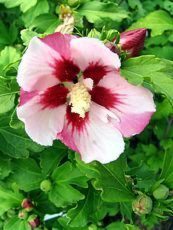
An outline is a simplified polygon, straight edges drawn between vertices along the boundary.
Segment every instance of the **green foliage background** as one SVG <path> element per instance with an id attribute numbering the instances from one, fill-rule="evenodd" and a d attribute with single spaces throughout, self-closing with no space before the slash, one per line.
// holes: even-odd
<path id="1" fill-rule="evenodd" d="M 173 117 L 173 45 L 173 2 L 169 0 L 118 0 L 70 0 L 66 1 L 50 0 L 0 0 L 0 229 L 7 230 L 30 230 L 27 217 L 23 219 L 19 218 L 18 214 L 21 210 L 21 203 L 24 198 L 30 198 L 34 204 L 34 208 L 30 214 L 35 214 L 41 219 L 41 225 L 36 229 L 71 230 L 127 230 L 150 229 L 171 229 L 171 218 L 173 211 L 173 131 L 172 127 Z M 126 140 L 126 151 L 117 161 L 104 165 L 97 162 L 85 164 L 80 160 L 79 156 L 57 141 L 49 148 L 45 148 L 34 143 L 25 133 L 23 124 L 17 118 L 15 110 L 18 103 L 19 88 L 16 82 L 17 67 L 29 41 L 34 35 L 43 36 L 53 32 L 61 22 L 59 18 L 59 7 L 62 4 L 70 6 L 75 17 L 76 22 L 74 32 L 84 36 L 93 34 L 96 28 L 97 34 L 107 32 L 111 29 L 115 29 L 121 32 L 127 29 L 131 29 L 145 27 L 149 29 L 142 56 L 123 61 L 121 70 L 124 77 L 134 84 L 141 84 L 153 91 L 155 95 L 155 101 L 157 105 L 157 110 L 149 126 L 139 135 Z M 146 194 L 151 197 L 153 204 L 152 211 L 147 215 L 138 216 L 132 210 L 132 203 L 138 194 Z M 165 198 L 159 199 L 152 194 L 162 184 L 169 188 L 169 195 Z M 45 215 L 59 213 L 58 217 L 45 221 Z"/>

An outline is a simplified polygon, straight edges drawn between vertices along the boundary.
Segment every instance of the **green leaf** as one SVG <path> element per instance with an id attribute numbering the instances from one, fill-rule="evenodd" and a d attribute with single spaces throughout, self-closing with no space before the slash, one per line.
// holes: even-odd
<path id="1" fill-rule="evenodd" d="M 28 10 L 32 7 L 36 5 L 37 1 L 38 0 L 29 0 L 31 1 L 19 0 L 21 1 L 20 6 L 20 8 L 22 12 L 26 12 Z M 8 0 L 10 1 L 12 0 Z"/>
<path id="2" fill-rule="evenodd" d="M 23 122 L 20 121 L 17 116 L 16 109 L 12 112 L 9 124 L 11 128 L 15 129 L 19 129 L 24 128 L 24 126 Z"/>
<path id="3" fill-rule="evenodd" d="M 165 151 L 163 163 L 162 169 L 160 177 L 160 179 L 164 179 L 164 183 L 170 187 L 171 188 L 173 188 L 173 153 L 172 155 L 173 144 L 171 141 L 168 146 L 169 147 L 165 146 Z"/>
<path id="4" fill-rule="evenodd" d="M 9 127 L 1 127 L 1 123 L 0 125 L 0 136 L 1 150 L 3 153 L 15 158 L 25 158 L 29 156 L 29 150 L 33 151 L 34 152 L 39 152 L 43 150 L 43 147 L 33 142 L 23 131 L 24 130 L 15 130 Z"/>
<path id="5" fill-rule="evenodd" d="M 74 228 L 69 226 L 68 221 L 69 223 L 69 219 L 65 216 L 61 217 L 59 217 L 57 222 L 59 222 L 55 224 L 56 228 L 52 230 L 57 230 L 61 229 L 66 230 L 97 230 L 97 229 L 96 225 L 93 224 L 89 226 L 82 227 L 80 226 L 81 227 L 76 227 Z"/>
<path id="6" fill-rule="evenodd" d="M 23 197 L 21 194 L 12 192 L 12 191 L 8 189 L 1 186 L 0 187 L 0 216 L 5 212 L 12 208 L 20 207 Z"/>
<path id="7" fill-rule="evenodd" d="M 55 148 L 54 146 L 50 148 L 45 149 L 40 155 L 40 163 L 42 170 L 42 174 L 46 177 L 58 166 L 63 157 L 67 154 L 67 150 L 65 146 L 60 145 L 60 146 Z"/>
<path id="8" fill-rule="evenodd" d="M 106 230 L 116 230 L 114 229 L 123 230 L 127 230 L 125 224 L 122 222 L 114 222 L 110 224 L 106 227 Z"/>
<path id="9" fill-rule="evenodd" d="M 164 118 L 165 121 L 170 115 L 171 117 L 172 111 L 172 107 L 168 99 L 165 98 L 163 101 L 157 104 L 157 111 L 154 115 L 153 118 L 157 120 L 159 120 L 163 118 Z"/>
<path id="10" fill-rule="evenodd" d="M 153 47 L 153 46 L 150 48 L 146 48 L 148 49 L 144 51 L 141 53 L 146 54 L 155 55 L 160 58 L 167 58 L 165 59 L 173 60 L 173 56 L 172 55 L 173 51 L 173 47 L 170 45 L 165 45 L 165 47 L 164 45 L 161 49 L 160 46 L 157 46 Z"/>
<path id="11" fill-rule="evenodd" d="M 40 193 L 34 194 L 33 199 L 34 202 L 37 203 L 37 211 L 38 211 L 44 215 L 47 214 L 53 214 L 61 212 L 62 210 L 57 208 L 48 198 L 47 194 L 46 194 L 42 192 Z"/>
<path id="12" fill-rule="evenodd" d="M 113 3 L 105 3 L 97 1 L 88 1 L 79 8 L 78 11 L 81 15 L 86 17 L 89 22 L 93 23 L 97 23 L 105 19 L 105 18 L 108 19 L 115 21 L 120 21 L 128 17 L 128 15 L 126 11 L 120 8 L 117 4 Z"/>
<path id="13" fill-rule="evenodd" d="M 134 84 L 140 84 L 144 83 L 154 90 L 155 92 L 163 94 L 172 102 L 173 98 L 173 93 L 172 89 L 173 81 L 172 75 L 173 77 L 173 62 L 162 59 L 157 58 L 154 56 L 150 55 L 146 55 L 135 58 L 133 58 L 129 59 L 123 63 L 121 71 L 122 76 L 125 76 L 128 80 L 130 82 Z"/>
<path id="14" fill-rule="evenodd" d="M 93 178 L 95 179 L 93 184 L 96 190 L 100 190 L 102 199 L 107 202 L 122 202 L 129 201 L 133 199 L 133 194 L 129 187 L 128 187 L 127 183 L 125 179 L 125 173 L 126 165 L 125 161 L 122 156 L 119 159 L 111 163 L 107 164 L 102 164 L 98 162 L 94 162 L 90 164 L 85 165 L 84 163 L 78 160 L 78 166 L 82 172 L 86 174 L 89 178 Z"/>
<path id="15" fill-rule="evenodd" d="M 167 9 L 168 13 L 169 11 L 172 16 L 173 14 L 173 5 L 171 0 L 165 0 L 163 4 L 165 5 L 163 6 L 166 11 Z"/>
<path id="16" fill-rule="evenodd" d="M 66 163 L 60 166 L 56 169 L 55 170 L 52 175 L 52 180 L 54 181 L 55 185 L 51 191 L 50 190 L 49 196 L 50 200 L 58 207 L 62 207 L 80 200 L 84 199 L 84 195 L 78 190 L 75 187 L 77 186 L 86 188 L 87 186 L 87 179 L 79 170 L 79 169 L 74 166 L 69 162 L 66 162 Z"/>
<path id="17" fill-rule="evenodd" d="M 30 26 L 30 29 L 34 29 L 35 27 L 36 31 L 43 33 L 53 33 L 58 25 L 59 25 L 59 20 L 57 16 L 48 14 L 42 14 L 35 18 Z"/>
<path id="18" fill-rule="evenodd" d="M 149 47 L 153 48 L 152 47 L 161 45 L 162 46 L 166 45 L 166 44 L 168 41 L 168 39 L 171 39 L 171 36 L 167 37 L 169 36 L 166 36 L 165 32 L 164 34 L 153 37 L 148 37 L 146 41 L 145 42 L 145 46 L 147 49 L 147 51 Z"/>
<path id="19" fill-rule="evenodd" d="M 56 205 L 58 207 L 64 207 L 70 204 L 77 202 L 79 200 L 85 199 L 84 198 L 84 197 L 79 191 L 68 184 L 62 184 L 60 185 L 55 185 L 51 191 L 50 190 L 49 197 L 50 201 Z"/>
<path id="20" fill-rule="evenodd" d="M 28 45 L 30 41 L 34 36 L 38 36 L 38 34 L 34 31 L 32 31 L 28 29 L 25 29 L 20 32 L 21 34 L 21 39 L 23 40 L 23 44 L 26 46 L 28 46 Z"/>
<path id="21" fill-rule="evenodd" d="M 98 163 L 96 167 L 99 172 L 99 176 L 96 180 L 94 184 L 95 188 L 101 190 L 102 192 L 102 199 L 108 202 L 115 202 L 128 201 L 132 199 L 133 198 L 133 194 L 132 193 L 128 187 L 126 181 L 125 182 L 124 166 L 121 161 L 122 160 L 117 161 L 106 165 L 101 165 L 103 164 Z"/>
<path id="22" fill-rule="evenodd" d="M 105 217 L 107 214 L 111 216 L 115 216 L 119 211 L 119 205 L 108 203 L 103 202 L 100 196 L 100 192 L 95 190 L 94 190 L 92 186 L 88 186 L 90 187 L 86 190 L 85 197 L 86 198 L 82 200 L 77 203 L 77 205 L 68 211 L 66 216 L 65 216 L 68 220 L 68 226 L 73 229 L 74 228 L 78 228 L 88 226 L 88 223 L 96 223 Z"/>
<path id="23" fill-rule="evenodd" d="M 146 56 L 142 56 L 135 58 L 131 58 L 124 62 L 123 62 L 121 70 L 122 76 L 125 76 L 128 80 L 130 82 L 134 84 L 142 84 L 145 77 L 147 77 L 151 74 L 153 73 L 155 74 L 160 71 L 161 71 L 165 68 L 165 64 L 161 59 L 157 58 L 153 55 L 144 55 Z"/>
<path id="24" fill-rule="evenodd" d="M 156 92 L 166 95 L 166 97 L 172 101 L 173 103 L 173 92 L 172 88 L 173 84 L 173 79 L 172 79 L 165 74 L 163 73 L 157 73 L 157 75 L 153 74 L 152 74 L 149 76 L 152 84 L 153 84 L 153 88 L 154 88 Z"/>
<path id="25" fill-rule="evenodd" d="M 123 218 L 128 218 L 132 223 L 132 203 L 130 202 L 123 202 L 125 203 L 120 203 L 120 211 Z"/>
<path id="26" fill-rule="evenodd" d="M 0 114 L 5 113 L 11 110 L 14 106 L 15 94 L 17 92 L 12 92 L 9 86 L 8 86 L 6 81 L 2 78 L 0 78 Z"/>
<path id="27" fill-rule="evenodd" d="M 1 20 L 0 23 L 0 35 L 1 33 L 0 40 L 0 48 L 1 46 L 4 47 L 4 45 L 9 45 L 11 44 L 16 40 L 17 36 L 17 29 L 15 23 L 15 21 L 14 21 L 10 24 L 11 25 L 7 27 Z"/>
<path id="28" fill-rule="evenodd" d="M 17 217 L 15 217 L 13 218 L 8 220 L 4 225 L 4 226 L 3 230 L 15 230 L 13 229 L 22 230 L 31 230 L 31 228 L 27 222 L 26 220 L 21 220 Z"/>
<path id="29" fill-rule="evenodd" d="M 11 160 L 7 157 L 1 153 L 0 158 L 0 179 L 2 180 L 8 176 L 10 174 L 11 170 Z"/>
<path id="30" fill-rule="evenodd" d="M 10 69 L 11 68 L 17 68 L 18 63 L 20 60 L 20 52 L 16 49 L 12 47 L 6 46 L 8 47 L 6 47 L 1 51 L 0 56 L 0 74 L 3 75 L 7 72 L 6 71 Z"/>
<path id="31" fill-rule="evenodd" d="M 32 0 L 28 1 L 24 0 L 14 0 L 16 1 L 12 0 L 0 0 L 0 3 L 4 3 L 7 8 L 12 8 L 18 6 L 20 6 L 21 11 L 24 12 L 25 12 L 32 7 L 37 3 L 37 0 Z"/>
<path id="32" fill-rule="evenodd" d="M 0 36 L 0 44 L 4 44 L 2 45 L 6 44 L 4 45 L 9 44 L 9 36 L 8 38 L 9 32 L 5 25 L 1 20 L 0 22 L 0 34 L 3 36 Z"/>
<path id="33" fill-rule="evenodd" d="M 91 220 L 94 214 L 99 212 L 99 206 L 100 196 L 90 187 L 87 191 L 87 193 L 84 199 L 78 202 L 76 206 L 68 211 L 67 216 L 68 219 L 69 217 L 69 221 L 68 225 L 71 227 L 83 227 L 87 225 Z"/>
<path id="34" fill-rule="evenodd" d="M 14 172 L 11 178 L 12 178 L 12 180 L 16 182 L 20 189 L 21 189 L 27 192 L 37 189 L 40 187 L 40 184 L 43 179 L 41 172 L 41 170 L 35 161 L 35 160 L 34 160 L 30 158 L 27 159 L 13 160 L 12 165 L 13 172 Z"/>
<path id="35" fill-rule="evenodd" d="M 145 17 L 141 19 L 140 19 L 136 22 L 130 26 L 129 30 L 139 28 L 146 28 L 151 29 L 152 33 L 151 32 L 151 36 L 155 36 L 163 34 L 163 32 L 169 30 L 173 30 L 173 20 L 167 12 L 162 10 L 160 10 L 152 12 Z"/>
<path id="36" fill-rule="evenodd" d="M 36 5 L 29 10 L 24 14 L 23 13 L 22 18 L 25 24 L 26 28 L 32 29 L 34 26 L 33 27 L 34 21 L 35 19 L 40 16 L 48 13 L 49 11 L 49 5 L 47 0 L 40 0 L 42 1 L 38 1 Z"/>

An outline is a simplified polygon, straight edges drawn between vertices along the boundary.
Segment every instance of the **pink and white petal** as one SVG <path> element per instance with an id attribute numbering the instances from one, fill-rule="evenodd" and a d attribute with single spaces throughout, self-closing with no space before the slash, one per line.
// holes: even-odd
<path id="1" fill-rule="evenodd" d="M 71 48 L 71 55 L 72 59 L 80 68 L 83 72 L 89 65 L 97 64 L 101 65 L 105 67 L 109 67 L 117 69 L 119 69 L 120 65 L 120 60 L 117 54 L 114 53 L 109 50 L 100 40 L 94 38 L 90 38 L 85 37 L 71 40 L 70 44 Z"/>
<path id="2" fill-rule="evenodd" d="M 41 38 L 42 41 L 56 51 L 60 54 L 63 58 L 68 59 L 70 58 L 70 42 L 71 40 L 76 38 L 75 36 L 68 34 L 63 34 L 59 32 L 57 32 L 46 36 L 43 38 Z"/>
<path id="3" fill-rule="evenodd" d="M 139 86 L 135 86 L 129 83 L 123 78 L 117 74 L 110 74 L 106 77 L 105 77 L 99 82 L 98 87 L 103 87 L 111 92 L 112 97 L 112 102 L 106 94 L 102 92 L 102 100 L 95 96 L 97 99 L 96 103 L 98 103 L 107 108 L 113 112 L 120 118 L 120 122 L 115 125 L 121 132 L 124 136 L 128 137 L 139 133 L 143 130 L 148 123 L 152 115 L 156 111 L 152 93 L 147 89 L 143 87 Z M 97 95 L 99 93 L 98 89 Z M 110 101 L 111 101 L 111 105 L 110 106 Z M 113 99 L 114 95 L 114 101 Z"/>
<path id="4" fill-rule="evenodd" d="M 121 133 L 113 127 L 112 127 L 111 123 L 105 123 L 99 119 L 98 115 L 99 111 L 97 106 L 92 106 L 90 113 L 90 122 L 87 124 L 85 132 L 76 139 L 78 140 L 79 138 L 79 142 L 77 145 L 79 150 L 81 154 L 81 157 L 84 162 L 88 163 L 94 160 L 96 160 L 103 164 L 108 163 L 117 159 L 124 150 L 124 142 Z"/>
<path id="5" fill-rule="evenodd" d="M 91 105 L 91 109 L 88 115 L 80 124 L 78 122 L 75 126 L 76 120 L 75 122 L 72 120 L 70 121 L 68 116 L 67 125 L 63 128 L 61 140 L 70 147 L 74 150 L 80 152 L 82 160 L 88 163 L 92 161 L 96 160 L 102 163 L 108 163 L 112 161 L 117 159 L 124 150 L 124 142 L 121 133 L 113 127 L 109 120 L 109 115 L 104 110 L 104 109 L 94 103 Z"/>
<path id="6" fill-rule="evenodd" d="M 116 123 L 119 122 L 120 122 L 120 121 L 117 115 L 108 109 L 94 102 L 92 102 L 92 107 L 90 108 L 95 108 L 91 110 L 94 112 L 95 112 L 95 114 L 99 120 L 103 121 L 105 123 L 110 123 L 110 120 L 116 122 Z"/>
<path id="7" fill-rule="evenodd" d="M 153 113 L 154 112 L 144 112 L 146 113 L 138 114 L 129 114 L 131 113 L 125 114 L 121 113 L 120 112 L 119 117 L 121 117 L 121 122 L 118 122 L 118 123 L 113 120 L 112 121 L 113 124 L 115 124 L 115 127 L 119 129 L 123 135 L 123 136 L 128 137 L 141 133 L 144 129 L 149 123 L 150 120 Z"/>
<path id="8" fill-rule="evenodd" d="M 47 146 L 52 145 L 57 136 L 57 133 L 61 132 L 63 127 L 65 114 L 66 112 L 66 106 L 64 105 L 60 105 L 59 107 L 51 109 L 47 108 L 43 108 L 43 107 L 40 103 L 39 104 L 40 100 L 39 96 L 35 96 L 37 97 L 34 97 L 26 103 L 21 106 L 20 105 L 17 109 L 17 114 L 18 118 L 24 122 L 25 126 L 26 133 L 29 135 L 31 139 L 39 144 Z"/>
<path id="9" fill-rule="evenodd" d="M 29 92 L 25 91 L 22 89 L 20 89 L 20 98 L 19 105 L 21 106 L 30 100 L 37 95 L 38 95 L 38 92 L 37 91 L 33 91 Z"/>
<path id="10" fill-rule="evenodd" d="M 54 75 L 55 69 L 55 63 L 59 60 L 61 60 L 60 54 L 47 45 L 38 38 L 34 37 L 30 42 L 28 48 L 23 56 L 22 60 L 19 66 L 17 78 L 17 81 L 21 88 L 26 91 L 34 91 L 38 90 L 39 91 L 47 89 L 47 88 L 55 85 L 59 82 L 58 78 Z"/>
<path id="11" fill-rule="evenodd" d="M 74 139 L 72 135 L 72 126 L 67 123 L 67 121 L 65 121 L 64 126 L 62 132 L 58 133 L 57 135 L 57 139 L 60 140 L 67 146 L 72 150 L 76 152 L 80 152 L 79 151 L 74 141 Z"/>
<path id="12" fill-rule="evenodd" d="M 81 118 L 78 113 L 73 113 L 71 112 L 71 108 L 72 107 L 68 106 L 66 111 L 66 115 L 64 123 L 64 126 L 62 132 L 57 135 L 57 139 L 59 139 L 70 148 L 75 151 L 79 152 L 77 146 L 73 137 L 74 131 L 77 130 L 78 132 L 82 132 L 88 119 L 88 112 L 85 117 L 86 118 Z"/>
<path id="13" fill-rule="evenodd" d="M 147 89 L 141 86 L 136 86 L 131 84 L 126 80 L 122 77 L 120 76 L 118 72 L 116 73 L 110 73 L 99 82 L 98 86 L 100 86 L 104 87 L 108 89 L 114 94 L 117 101 L 120 101 L 120 103 L 117 102 L 116 105 L 117 109 L 119 107 L 127 112 L 129 112 L 133 111 L 133 113 L 142 113 L 147 111 L 150 112 L 155 112 L 155 105 L 153 99 L 153 94 Z"/>

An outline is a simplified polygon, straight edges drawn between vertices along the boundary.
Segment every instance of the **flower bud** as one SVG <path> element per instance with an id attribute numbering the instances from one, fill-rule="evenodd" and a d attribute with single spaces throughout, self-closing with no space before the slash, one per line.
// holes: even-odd
<path id="1" fill-rule="evenodd" d="M 49 192 L 51 190 L 52 186 L 51 181 L 49 180 L 43 180 L 40 185 L 40 189 L 45 192 Z"/>
<path id="2" fill-rule="evenodd" d="M 19 211 L 18 216 L 19 219 L 26 219 L 28 217 L 28 213 L 24 210 L 20 210 L 22 211 Z"/>
<path id="3" fill-rule="evenodd" d="M 150 213 L 152 209 L 152 205 L 153 203 L 150 197 L 144 194 L 142 194 L 138 196 L 132 203 L 132 208 L 134 212 L 138 215 L 142 215 Z"/>
<path id="4" fill-rule="evenodd" d="M 168 197 L 169 193 L 169 188 L 164 185 L 161 184 L 160 186 L 153 191 L 153 194 L 154 198 L 159 200 L 162 199 L 166 199 Z"/>
<path id="5" fill-rule="evenodd" d="M 87 36 L 91 38 L 96 38 L 100 39 L 101 35 L 101 33 L 94 28 L 95 29 L 91 29 L 91 30 L 88 34 Z"/>
<path id="6" fill-rule="evenodd" d="M 39 226 L 40 224 L 40 220 L 37 215 L 34 214 L 30 216 L 29 215 L 28 222 L 32 228 L 35 228 Z"/>
<path id="7" fill-rule="evenodd" d="M 24 210 L 28 212 L 32 211 L 34 207 L 32 201 L 29 199 L 25 198 L 22 202 L 22 204 L 21 205 Z"/>
<path id="8" fill-rule="evenodd" d="M 143 49 L 145 39 L 147 30 L 143 28 L 139 29 L 137 29 L 121 33 L 120 36 L 120 40 L 119 44 L 121 45 L 121 49 L 127 52 L 128 53 L 127 56 L 130 57 L 138 56 L 140 51 Z"/>
<path id="9" fill-rule="evenodd" d="M 95 224 L 91 224 L 88 228 L 88 230 L 97 230 L 98 229 L 96 225 Z"/>
<path id="10" fill-rule="evenodd" d="M 112 41 L 112 39 L 115 43 L 115 40 L 117 44 L 119 41 L 120 35 L 118 31 L 113 29 L 109 30 L 106 34 L 106 38 L 105 39 L 109 41 Z"/>

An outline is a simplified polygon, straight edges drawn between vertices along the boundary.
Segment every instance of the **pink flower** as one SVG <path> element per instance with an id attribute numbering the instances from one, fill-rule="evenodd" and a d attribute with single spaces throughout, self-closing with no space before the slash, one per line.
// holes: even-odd
<path id="1" fill-rule="evenodd" d="M 120 34 L 120 40 L 119 44 L 120 44 L 122 49 L 128 53 L 128 57 L 131 57 L 138 56 L 140 51 L 143 49 L 144 43 L 146 36 L 146 34 L 147 30 L 143 28 L 139 29 L 137 29 L 124 32 Z"/>
<path id="2" fill-rule="evenodd" d="M 18 82 L 22 89 L 20 99 L 20 104 L 17 110 L 18 117 L 24 122 L 26 131 L 31 138 L 36 142 L 42 145 L 52 145 L 54 139 L 59 139 L 72 149 L 80 153 L 83 161 L 88 162 L 97 160 L 103 163 L 107 163 L 118 158 L 120 154 L 124 151 L 124 145 L 123 136 L 128 137 L 140 133 L 148 123 L 152 114 L 155 110 L 152 94 L 146 88 L 131 85 L 119 75 L 120 61 L 118 55 L 110 51 L 101 41 L 91 38 L 79 38 L 69 35 L 63 35 L 60 33 L 55 33 L 42 39 L 36 38 L 32 39 L 27 50 L 22 59 L 19 69 L 17 78 Z"/>

